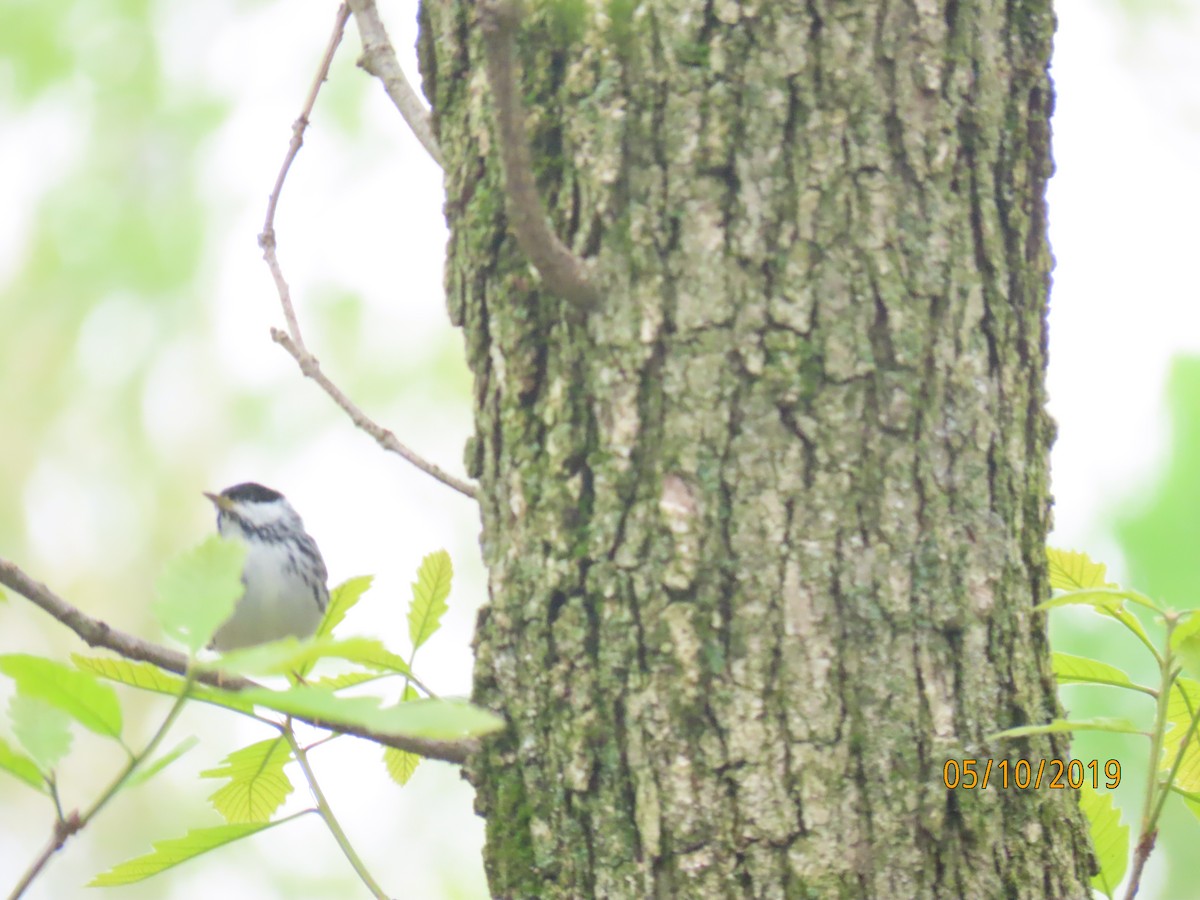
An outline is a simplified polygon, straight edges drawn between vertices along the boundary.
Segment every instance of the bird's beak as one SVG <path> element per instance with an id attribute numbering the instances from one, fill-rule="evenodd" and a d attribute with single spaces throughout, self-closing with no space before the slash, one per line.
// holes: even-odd
<path id="1" fill-rule="evenodd" d="M 220 510 L 228 510 L 231 504 L 228 499 L 218 494 L 214 494 L 206 491 L 202 494 L 208 499 Z"/>

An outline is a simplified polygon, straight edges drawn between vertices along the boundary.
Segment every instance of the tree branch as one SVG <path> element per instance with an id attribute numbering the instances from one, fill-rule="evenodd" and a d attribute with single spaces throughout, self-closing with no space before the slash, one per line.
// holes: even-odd
<path id="1" fill-rule="evenodd" d="M 294 358 L 303 374 L 317 383 L 334 402 L 346 413 L 355 426 L 372 436 L 383 449 L 397 454 L 427 474 L 473 500 L 477 494 L 475 486 L 448 473 L 436 465 L 426 460 L 399 441 L 392 431 L 381 426 L 369 417 L 321 371 L 318 360 L 282 330 L 273 327 L 271 333 L 272 339 L 279 344 Z"/>
<path id="2" fill-rule="evenodd" d="M 317 360 L 306 347 L 287 283 L 278 260 L 274 220 L 281 193 L 291 166 L 303 144 L 303 136 L 320 90 L 326 78 L 350 13 L 350 7 L 344 2 L 340 7 L 322 61 L 300 114 L 293 124 L 293 134 L 269 199 L 263 228 L 258 240 L 276 285 L 286 324 L 286 333 L 272 328 L 272 338 L 292 355 L 304 375 L 315 381 L 349 416 L 355 425 L 369 434 L 385 449 L 395 453 L 444 484 L 472 499 L 477 495 L 474 486 L 447 473 L 436 465 L 427 461 L 399 441 L 392 432 L 376 423 L 355 404 L 321 371 Z M 372 5 L 371 12 L 378 22 L 378 16 Z"/>
<path id="3" fill-rule="evenodd" d="M 588 280 L 584 264 L 558 237 L 550 228 L 534 177 L 523 108 L 517 86 L 514 36 L 519 17 L 519 3 L 515 0 L 483 0 L 479 7 L 486 54 L 486 71 L 494 102 L 508 218 L 514 235 L 522 250 L 539 273 L 549 290 L 579 306 L 590 307 L 597 303 L 600 295 Z"/>
<path id="4" fill-rule="evenodd" d="M 73 631 L 89 646 L 109 649 L 128 659 L 147 662 L 181 676 L 188 677 L 188 657 L 181 652 L 149 642 L 112 628 L 105 623 L 89 616 L 57 595 L 45 585 L 33 579 L 12 562 L 0 557 L 0 583 L 26 598 Z M 294 715 L 293 718 L 317 727 L 358 737 L 425 757 L 462 765 L 478 745 L 474 740 L 442 741 L 384 734 L 350 723 L 343 723 Z M 194 673 L 195 680 L 226 690 L 235 691 L 263 686 L 251 680 L 217 671 Z"/>
<path id="5" fill-rule="evenodd" d="M 263 229 L 259 236 L 258 241 L 276 285 L 288 330 L 299 347 L 305 349 L 289 289 L 277 259 L 274 220 L 283 186 L 292 164 L 302 146 L 304 133 L 321 87 L 327 78 L 333 57 L 340 42 L 349 16 L 348 6 L 344 3 L 338 7 L 334 27 L 317 73 L 299 117 L 293 123 L 291 141 L 269 197 Z"/>
<path id="6" fill-rule="evenodd" d="M 444 169 L 444 159 L 433 131 L 431 117 L 405 76 L 378 12 L 374 0 L 348 0 L 362 40 L 363 52 L 357 64 L 360 68 L 379 79 L 404 120 L 422 145 L 439 166 Z"/>
<path id="7" fill-rule="evenodd" d="M 18 900 L 48 863 L 51 857 L 61 849 L 69 838 L 85 828 L 129 780 L 139 766 L 153 754 L 181 712 L 193 684 L 193 679 L 189 676 L 167 715 L 150 740 L 139 753 L 132 754 L 122 770 L 87 811 L 81 815 L 77 810 L 64 817 L 56 802 L 58 814 L 48 844 L 30 866 L 10 896 L 9 900 Z"/>

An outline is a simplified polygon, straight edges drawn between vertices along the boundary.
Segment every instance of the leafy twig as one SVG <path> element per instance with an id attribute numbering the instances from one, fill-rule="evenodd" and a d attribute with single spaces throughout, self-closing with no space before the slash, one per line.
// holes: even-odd
<path id="1" fill-rule="evenodd" d="M 310 787 L 319 813 L 336 841 L 353 868 L 368 889 L 378 900 L 388 900 L 388 896 L 373 878 L 337 820 L 321 789 L 307 758 L 307 752 L 296 738 L 289 721 L 282 731 Z"/>
<path id="2" fill-rule="evenodd" d="M 74 632 L 90 646 L 107 648 L 128 659 L 147 662 L 167 671 L 187 677 L 188 659 L 185 654 L 138 638 L 110 627 L 105 623 L 89 616 L 28 575 L 12 562 L 0 558 L 0 583 L 31 601 Z M 422 756 L 461 765 L 478 745 L 472 740 L 441 741 L 384 734 L 350 723 L 295 716 L 299 720 L 323 728 L 355 736 Z M 227 690 L 236 691 L 262 686 L 251 680 L 218 671 L 196 673 L 194 680 Z"/>
<path id="3" fill-rule="evenodd" d="M 172 725 L 185 704 L 193 682 L 189 673 L 183 688 L 160 726 L 141 752 L 132 755 L 118 775 L 85 813 L 81 815 L 75 810 L 64 817 L 59 807 L 50 841 L 26 871 L 10 896 L 9 900 L 18 900 L 24 893 L 56 852 L 61 849 L 69 838 L 87 826 L 90 822 L 119 791 L 138 767 L 154 752 Z"/>

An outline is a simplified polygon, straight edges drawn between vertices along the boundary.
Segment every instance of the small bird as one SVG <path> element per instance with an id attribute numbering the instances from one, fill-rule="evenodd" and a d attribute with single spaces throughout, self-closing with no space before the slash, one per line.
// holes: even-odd
<path id="1" fill-rule="evenodd" d="M 253 482 L 246 482 L 227 488 L 218 494 L 203 493 L 217 507 L 217 531 L 224 537 L 242 541 L 248 547 L 242 578 L 245 589 L 232 615 L 217 631 L 210 646 L 222 652 L 292 636 L 304 638 L 313 634 L 321 622 L 329 597 L 326 566 L 314 540 L 305 530 L 302 519 L 281 493 Z"/>

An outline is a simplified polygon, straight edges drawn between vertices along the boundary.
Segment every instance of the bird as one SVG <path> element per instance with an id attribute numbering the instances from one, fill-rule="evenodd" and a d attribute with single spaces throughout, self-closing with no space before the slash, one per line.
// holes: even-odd
<path id="1" fill-rule="evenodd" d="M 245 482 L 227 488 L 218 493 L 202 492 L 217 509 L 216 529 L 222 537 L 242 542 L 247 549 L 242 578 L 244 591 L 231 616 L 217 630 L 209 647 L 222 652 L 247 647 L 291 636 L 303 639 L 314 634 L 323 618 L 329 598 L 326 566 L 316 542 L 306 531 L 302 519 L 282 493 L 254 482 Z"/>

